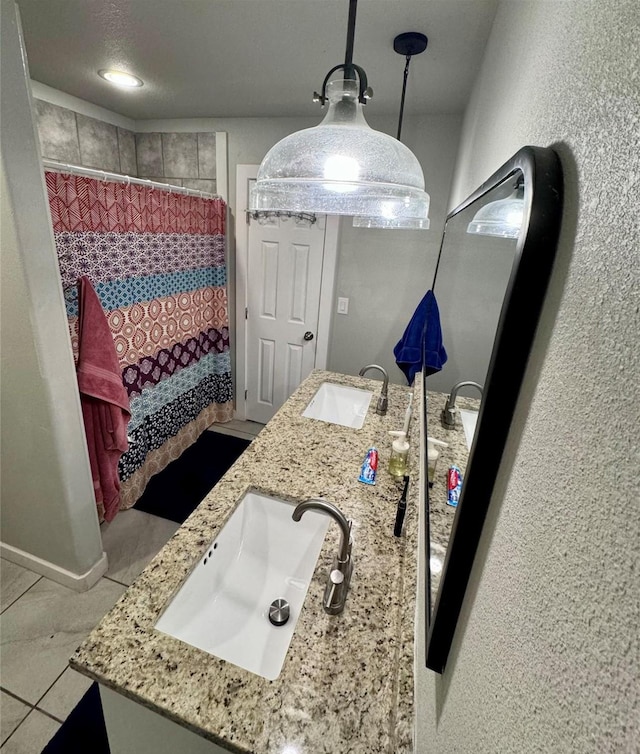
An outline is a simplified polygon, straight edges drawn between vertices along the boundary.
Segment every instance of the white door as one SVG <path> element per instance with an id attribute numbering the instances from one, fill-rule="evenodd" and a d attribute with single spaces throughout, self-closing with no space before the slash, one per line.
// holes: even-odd
<path id="1" fill-rule="evenodd" d="M 326 216 L 319 216 L 313 225 L 293 219 L 273 218 L 264 224 L 254 219 L 250 220 L 248 236 L 246 331 L 247 335 L 246 394 L 246 419 L 266 423 L 314 367 L 315 363 L 326 224 Z"/>

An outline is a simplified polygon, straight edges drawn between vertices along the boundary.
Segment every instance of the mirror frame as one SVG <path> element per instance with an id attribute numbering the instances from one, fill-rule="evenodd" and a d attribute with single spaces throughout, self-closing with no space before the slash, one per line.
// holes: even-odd
<path id="1" fill-rule="evenodd" d="M 524 182 L 524 215 L 511 272 L 501 310 L 490 360 L 475 434 L 469 455 L 462 491 L 454 519 L 435 603 L 431 599 L 429 500 L 428 483 L 424 481 L 426 513 L 426 589 L 427 609 L 426 666 L 441 674 L 446 664 L 508 435 L 554 263 L 561 222 L 563 199 L 563 180 L 560 159 L 552 148 L 526 146 L 521 149 L 485 182 L 447 216 L 434 277 L 433 291 L 446 234 L 446 223 L 505 180 L 521 172 Z M 426 413 L 428 394 L 427 378 L 423 374 L 423 451 L 426 455 Z"/>

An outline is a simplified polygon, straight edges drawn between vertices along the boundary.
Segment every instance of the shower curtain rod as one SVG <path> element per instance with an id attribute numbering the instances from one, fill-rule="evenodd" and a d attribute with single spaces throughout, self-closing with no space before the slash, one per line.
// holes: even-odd
<path id="1" fill-rule="evenodd" d="M 75 165 L 63 163 L 48 159 L 41 160 L 45 168 L 73 174 L 82 175 L 93 178 L 97 178 L 106 181 L 112 181 L 142 185 L 152 188 L 167 190 L 171 193 L 182 193 L 203 198 L 220 199 L 219 195 L 209 193 L 198 190 L 131 176 Z"/>

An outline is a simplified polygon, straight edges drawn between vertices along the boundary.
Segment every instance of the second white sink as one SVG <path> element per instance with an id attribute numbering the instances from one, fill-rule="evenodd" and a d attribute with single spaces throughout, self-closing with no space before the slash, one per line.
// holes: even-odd
<path id="1" fill-rule="evenodd" d="M 328 516 L 310 510 L 298 523 L 291 519 L 295 504 L 248 491 L 157 622 L 155 628 L 218 657 L 273 681 L 279 676 L 308 589 L 330 520 Z M 291 615 L 286 625 L 274 626 L 269 619 L 269 606 L 277 599 L 287 600 Z"/>
<path id="2" fill-rule="evenodd" d="M 323 382 L 314 396 L 303 412 L 302 416 L 357 429 L 363 426 L 373 393 L 369 391 L 333 383 Z"/>

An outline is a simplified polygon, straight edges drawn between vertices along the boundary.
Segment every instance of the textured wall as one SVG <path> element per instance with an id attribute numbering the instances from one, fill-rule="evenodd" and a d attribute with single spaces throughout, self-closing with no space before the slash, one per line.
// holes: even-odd
<path id="1" fill-rule="evenodd" d="M 639 183 L 638 31 L 640 10 L 634 0 L 544 2 L 531 0 L 502 3 L 464 124 L 452 206 L 524 144 L 558 145 L 566 176 L 566 204 L 559 256 L 508 445 L 446 671 L 441 678 L 429 673 L 420 674 L 419 752 L 474 752 L 637 752 L 640 748 L 640 557 L 640 524 L 638 446 L 640 365 L 638 193 Z"/>

